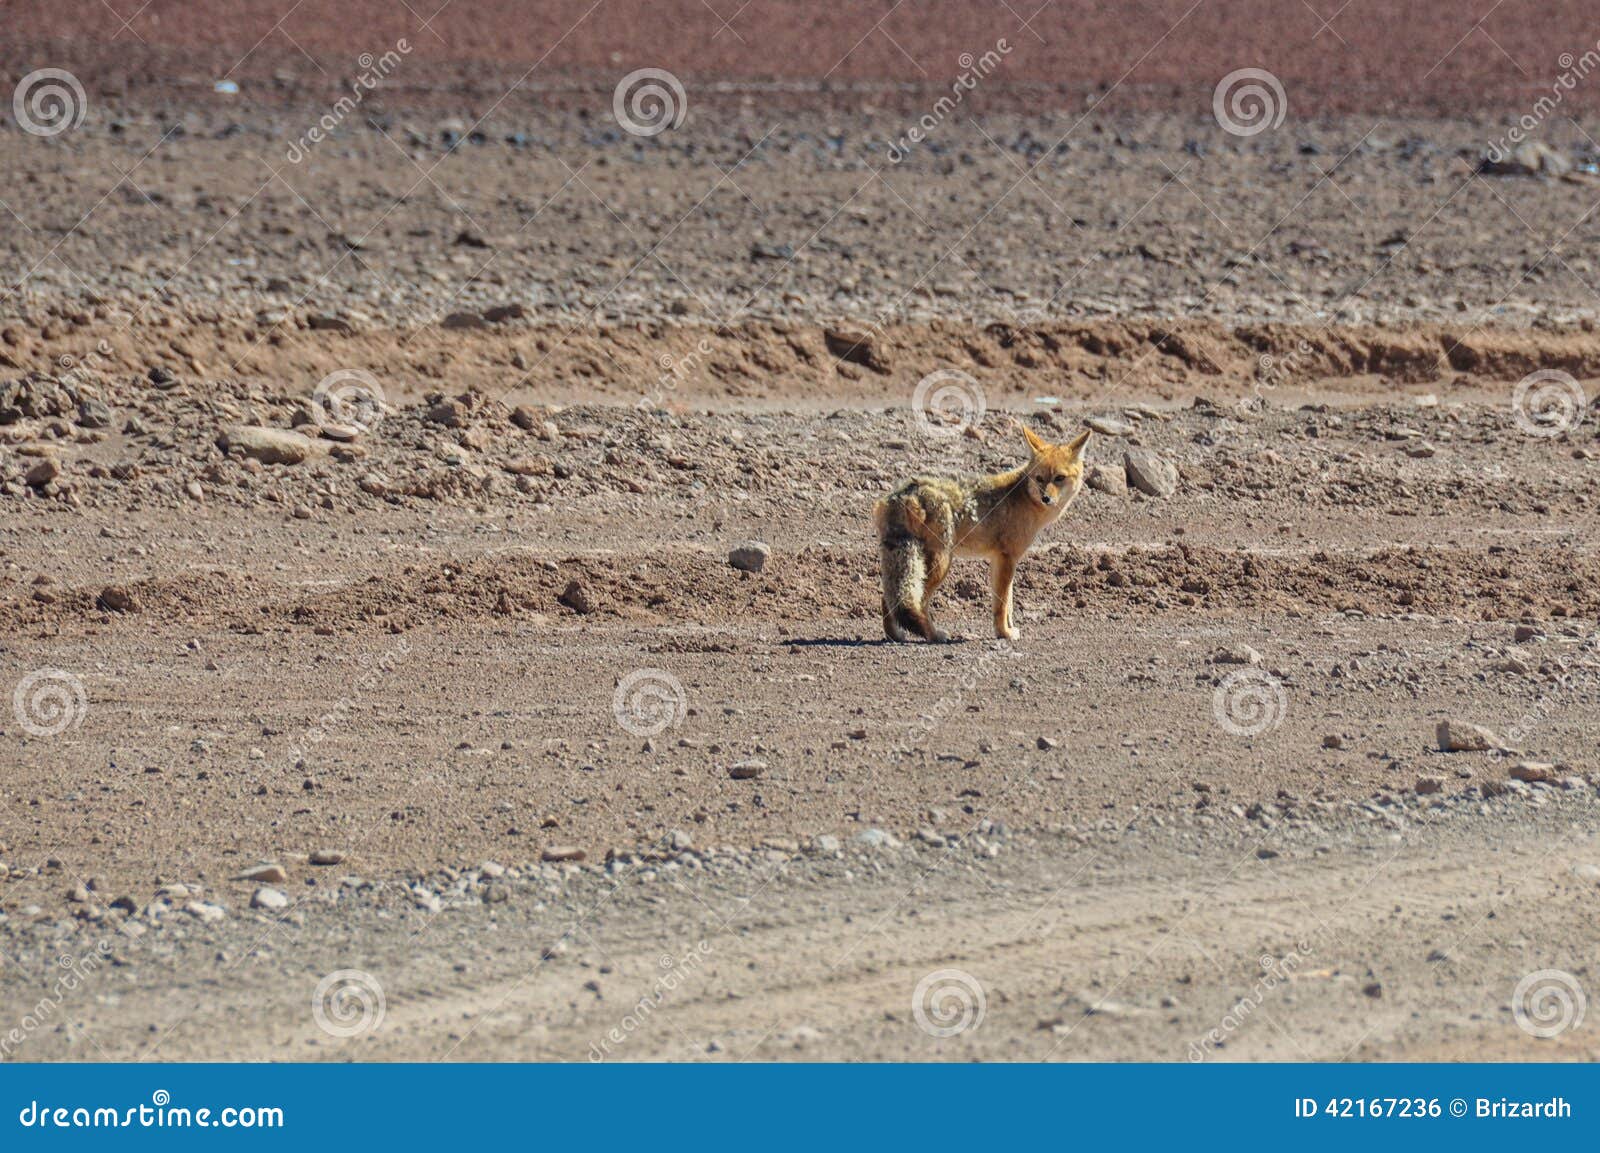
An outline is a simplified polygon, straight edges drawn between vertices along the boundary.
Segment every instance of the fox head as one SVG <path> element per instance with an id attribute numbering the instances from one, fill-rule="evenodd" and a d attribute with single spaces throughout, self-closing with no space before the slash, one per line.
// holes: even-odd
<path id="1" fill-rule="evenodd" d="M 1069 504 L 1081 488 L 1084 462 L 1084 450 L 1092 432 L 1087 429 L 1065 445 L 1045 441 L 1024 424 L 1023 431 L 1033 457 L 1026 468 L 1026 485 L 1030 497 L 1041 506 L 1060 509 Z"/>

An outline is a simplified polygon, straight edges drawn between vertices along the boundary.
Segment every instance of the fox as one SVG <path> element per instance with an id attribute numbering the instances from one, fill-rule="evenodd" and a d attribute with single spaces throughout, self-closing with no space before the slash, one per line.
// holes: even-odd
<path id="1" fill-rule="evenodd" d="M 930 603 L 958 556 L 987 557 L 991 562 L 993 625 L 997 638 L 1015 641 L 1020 635 L 1013 618 L 1013 582 L 1017 566 L 1040 531 L 1057 521 L 1082 489 L 1086 447 L 1093 431 L 1086 429 L 1066 444 L 1050 443 L 1022 424 L 1030 455 L 1028 463 L 996 475 L 960 478 L 916 475 L 873 505 L 873 517 L 880 545 L 883 629 L 889 642 L 904 642 L 914 635 L 938 644 L 951 640 L 950 634 L 932 622 Z"/>

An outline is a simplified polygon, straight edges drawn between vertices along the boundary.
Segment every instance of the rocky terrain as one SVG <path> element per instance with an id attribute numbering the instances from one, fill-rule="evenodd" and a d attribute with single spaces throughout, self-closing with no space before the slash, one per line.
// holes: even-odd
<path id="1" fill-rule="evenodd" d="M 1526 146 L 1485 158 L 1521 111 L 1498 57 L 1542 78 L 1535 42 L 1490 18 L 1499 54 L 1431 8 L 1416 37 L 1368 57 L 1375 78 L 1257 135 L 1226 132 L 1210 111 L 1212 52 L 1158 54 L 1115 104 L 1037 78 L 1072 61 L 1060 46 L 904 151 L 944 74 L 908 78 L 879 43 L 830 87 L 710 62 L 727 84 L 688 78 L 689 118 L 656 136 L 620 127 L 604 69 L 635 65 L 614 12 L 526 88 L 484 96 L 529 46 L 518 29 L 497 55 L 456 37 L 493 5 L 457 0 L 459 23 L 317 141 L 345 19 L 400 36 L 360 3 L 273 31 L 198 4 L 188 24 L 157 0 L 113 49 L 104 30 L 67 45 L 45 7 L 25 4 L 0 58 L 78 67 L 88 79 L 83 122 L 56 134 L 0 130 L 0 1041 L 0 1059 L 1594 1059 L 1594 906 L 1600 891 L 1600 471 L 1596 149 L 1578 96 Z M 1019 568 L 1017 642 L 990 638 L 988 572 L 961 561 L 934 606 L 958 644 L 884 644 L 871 503 L 911 472 L 998 471 L 1021 461 L 1022 425 L 1060 441 L 1091 427 L 1085 490 Z M 1294 28 L 1279 66 L 1304 82 L 1328 29 Z M 1394 58 L 1437 48 L 1449 62 L 1402 85 Z M 816 44 L 882 34 L 815 12 Z M 781 3 L 729 17 L 787 29 L 805 14 Z M 965 16 L 907 46 L 943 53 Z"/>

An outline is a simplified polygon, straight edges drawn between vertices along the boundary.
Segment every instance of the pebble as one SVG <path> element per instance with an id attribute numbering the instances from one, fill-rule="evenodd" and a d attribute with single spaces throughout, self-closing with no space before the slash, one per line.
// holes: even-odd
<path id="1" fill-rule="evenodd" d="M 752 759 L 737 762 L 728 769 L 729 778 L 736 780 L 747 780 L 759 778 L 768 768 L 766 762 L 756 759 Z"/>
<path id="2" fill-rule="evenodd" d="M 310 864 L 318 866 L 328 866 L 340 864 L 345 860 L 344 854 L 340 851 L 328 849 L 320 849 L 312 852 L 309 857 Z"/>
<path id="3" fill-rule="evenodd" d="M 586 857 L 586 850 L 573 846 L 547 846 L 541 854 L 541 861 L 554 863 L 563 862 L 582 862 Z"/>

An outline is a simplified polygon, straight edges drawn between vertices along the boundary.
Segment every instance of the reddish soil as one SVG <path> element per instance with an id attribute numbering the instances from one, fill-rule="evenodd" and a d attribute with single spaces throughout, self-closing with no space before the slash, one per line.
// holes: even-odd
<path id="1" fill-rule="evenodd" d="M 1579 0 L 1477 0 L 1469 6 L 1447 0 L 1321 0 L 1315 5 L 1266 0 L 1142 0 L 1138 3 L 928 0 L 827 5 L 804 0 L 598 0 L 551 0 L 534 10 L 513 0 L 428 0 L 407 6 L 386 0 L 160 0 L 78 5 L 23 0 L 9 4 L 0 67 L 16 75 L 43 66 L 81 67 L 105 95 L 205 86 L 224 75 L 248 81 L 255 99 L 276 99 L 292 89 L 314 92 L 355 71 L 359 52 L 380 53 L 405 36 L 415 49 L 401 83 L 438 100 L 486 109 L 515 86 L 509 106 L 548 102 L 551 91 L 577 83 L 610 87 L 621 74 L 642 67 L 668 68 L 697 90 L 723 80 L 760 86 L 763 107 L 824 85 L 844 90 L 826 98 L 848 109 L 863 99 L 851 85 L 915 90 L 945 87 L 964 71 L 963 55 L 980 56 L 1003 38 L 1013 50 L 976 96 L 1032 111 L 1162 109 L 1206 114 L 1216 81 L 1238 68 L 1265 68 L 1282 80 L 1296 116 L 1403 110 L 1448 115 L 1493 108 L 1522 111 L 1564 71 L 1558 58 L 1595 47 L 1592 6 Z M 1566 97 L 1566 108 L 1593 109 L 1600 100 L 1600 84 L 1579 84 Z M 898 99 L 885 90 L 873 102 Z"/>

